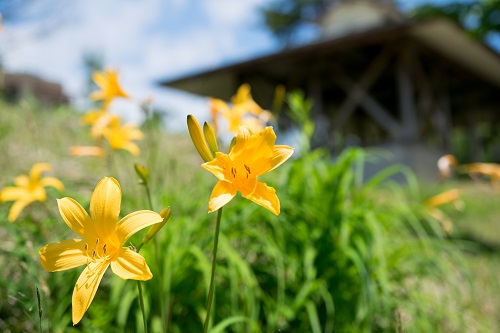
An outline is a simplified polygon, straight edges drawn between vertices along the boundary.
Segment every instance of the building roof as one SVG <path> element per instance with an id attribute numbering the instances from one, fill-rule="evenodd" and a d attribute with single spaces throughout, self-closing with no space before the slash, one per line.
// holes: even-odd
<path id="1" fill-rule="evenodd" d="M 448 20 L 442 19 L 434 19 L 429 21 L 413 22 L 407 21 L 345 36 L 318 41 L 310 44 L 292 48 L 250 60 L 175 78 L 161 81 L 161 85 L 183 90 L 195 94 L 220 98 L 227 100 L 235 91 L 239 84 L 237 76 L 241 74 L 253 72 L 264 72 L 278 80 L 284 80 L 293 70 L 292 64 L 297 62 L 314 64 L 316 59 L 347 50 L 372 45 L 379 45 L 399 41 L 411 41 L 424 46 L 435 54 L 461 68 L 466 72 L 500 89 L 500 55 L 484 44 L 471 38 L 460 28 Z"/>

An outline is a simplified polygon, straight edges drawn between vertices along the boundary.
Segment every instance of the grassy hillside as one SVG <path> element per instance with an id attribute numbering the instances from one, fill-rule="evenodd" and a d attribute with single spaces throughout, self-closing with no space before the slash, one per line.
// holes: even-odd
<path id="1" fill-rule="evenodd" d="M 224 208 L 218 258 L 212 332 L 491 332 L 500 329 L 500 303 L 498 296 L 500 195 L 485 185 L 468 181 L 420 186 L 412 174 L 402 167 L 391 169 L 405 175 L 407 183 L 399 184 L 384 180 L 391 170 L 366 180 L 361 177 L 370 152 L 358 149 L 344 151 L 333 165 L 327 153 L 317 150 L 289 161 L 262 179 L 276 189 L 281 202 L 281 214 L 277 217 L 239 195 Z M 38 250 L 47 243 L 76 237 L 60 217 L 55 199 L 67 196 L 76 199 L 88 211 L 91 193 L 103 176 L 114 176 L 122 186 L 123 198 L 120 216 L 149 207 L 147 197 L 134 171 L 134 163 L 144 164 L 150 169 L 153 207 L 157 212 L 166 206 L 172 206 L 172 218 L 157 236 L 157 247 L 149 243 L 141 250 L 155 278 L 144 283 L 148 326 L 153 333 L 162 331 L 160 298 L 165 299 L 166 326 L 170 332 L 199 332 L 202 328 L 209 282 L 215 214 L 207 214 L 208 199 L 217 179 L 199 166 L 202 162 L 187 135 L 170 135 L 151 122 L 142 127 L 145 137 L 139 144 L 142 153 L 136 158 L 125 151 L 118 151 L 105 158 L 69 156 L 69 146 L 92 144 L 87 128 L 81 125 L 79 114 L 68 108 L 47 108 L 23 102 L 17 105 L 0 104 L 0 188 L 12 185 L 16 176 L 27 173 L 33 163 L 46 162 L 54 166 L 49 175 L 59 178 L 66 185 L 62 194 L 49 188 L 47 201 L 31 203 L 13 224 L 6 220 L 11 203 L 0 203 L 0 329 L 5 332 L 38 331 L 40 326 L 36 288 L 40 291 L 42 314 L 41 326 L 43 332 L 143 332 L 142 321 L 135 281 L 123 280 L 108 271 L 103 278 L 93 302 L 81 322 L 74 327 L 71 322 L 71 296 L 82 267 L 48 274 L 40 265 Z M 446 206 L 443 211 L 453 220 L 454 231 L 448 236 L 421 203 L 426 198 L 454 186 L 462 189 L 465 206 L 462 212 Z M 136 247 L 146 230 L 130 239 Z"/>

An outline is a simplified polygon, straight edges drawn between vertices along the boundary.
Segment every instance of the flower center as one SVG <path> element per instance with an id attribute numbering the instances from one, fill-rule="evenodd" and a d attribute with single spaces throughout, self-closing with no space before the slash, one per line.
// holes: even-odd
<path id="1" fill-rule="evenodd" d="M 89 261 L 88 263 L 93 262 L 98 262 L 107 261 L 112 258 L 116 251 L 114 247 L 110 246 L 106 243 L 97 238 L 94 242 L 89 243 L 89 242 L 85 243 L 85 250 L 87 257 Z"/>
<path id="2" fill-rule="evenodd" d="M 229 180 L 231 180 L 234 185 L 243 193 L 247 193 L 252 192 L 255 186 L 256 182 L 256 176 L 252 174 L 251 168 L 247 164 L 243 164 L 237 165 L 238 164 L 233 164 L 230 169 Z"/>

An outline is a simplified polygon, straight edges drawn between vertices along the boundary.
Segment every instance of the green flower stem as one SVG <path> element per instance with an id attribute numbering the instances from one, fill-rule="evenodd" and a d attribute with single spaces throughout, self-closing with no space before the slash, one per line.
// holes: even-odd
<path id="1" fill-rule="evenodd" d="M 150 210 L 153 210 L 153 206 L 151 197 L 151 193 L 149 188 L 149 184 L 147 183 L 144 184 L 146 191 L 149 204 Z"/>
<path id="2" fill-rule="evenodd" d="M 158 284 L 160 296 L 160 311 L 162 320 L 162 324 L 164 332 L 167 332 L 166 328 L 167 324 L 167 320 L 165 312 L 164 294 L 163 287 L 163 281 L 158 253 L 158 245 L 156 235 L 153 239 L 154 248 L 155 256 L 155 263 L 157 267 L 158 273 Z M 144 185 L 146 192 L 149 204 L 150 210 L 154 210 L 152 202 L 151 194 L 148 182 L 145 182 Z M 142 248 L 142 242 L 141 245 Z"/>
<path id="3" fill-rule="evenodd" d="M 220 230 L 220 224 L 222 213 L 222 208 L 219 208 L 216 222 L 216 226 L 214 240 L 213 257 L 212 262 L 212 266 L 210 284 L 208 297 L 207 304 L 207 311 L 204 323 L 204 328 L 203 333 L 207 333 L 208 331 L 211 309 L 215 287 L 214 286 L 214 281 L 216 266 L 216 262 L 218 243 L 219 236 Z"/>
<path id="4" fill-rule="evenodd" d="M 163 279 L 161 271 L 159 258 L 158 253 L 158 245 L 156 237 L 154 237 L 153 240 L 155 256 L 155 259 L 158 272 L 158 283 L 160 295 L 160 309 L 164 332 L 167 332 L 166 328 L 167 322 L 167 318 L 165 310 L 164 296 L 163 283 Z"/>
<path id="5" fill-rule="evenodd" d="M 142 313 L 144 325 L 144 332 L 147 333 L 148 333 L 147 319 L 145 311 L 143 296 L 142 290 L 142 286 L 140 281 L 137 281 L 138 288 L 139 294 L 139 300 L 140 306 Z"/>

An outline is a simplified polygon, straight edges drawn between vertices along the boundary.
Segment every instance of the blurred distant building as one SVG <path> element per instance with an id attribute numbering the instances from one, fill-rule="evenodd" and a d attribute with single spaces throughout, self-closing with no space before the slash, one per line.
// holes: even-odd
<path id="1" fill-rule="evenodd" d="M 26 96 L 31 96 L 37 98 L 42 104 L 57 104 L 68 103 L 68 98 L 64 93 L 61 85 L 41 79 L 33 75 L 27 74 L 4 73 L 0 73 L 0 92 L 8 101 L 17 101 Z"/>
<path id="2" fill-rule="evenodd" d="M 282 83 L 288 90 L 301 89 L 314 100 L 313 113 L 316 122 L 315 145 L 329 146 L 335 152 L 352 143 L 365 146 L 379 145 L 393 151 L 400 161 L 411 165 L 415 169 L 435 167 L 435 161 L 440 154 L 458 148 L 451 146 L 454 129 L 460 129 L 463 136 L 458 155 L 473 160 L 485 158 L 481 154 L 492 147 L 481 141 L 480 132 L 484 125 L 500 134 L 500 56 L 483 44 L 469 38 L 461 28 L 444 19 L 416 22 L 407 19 L 391 5 L 384 1 L 351 0 L 337 2 L 320 18 L 323 34 L 315 42 L 251 60 L 161 82 L 162 85 L 197 94 L 228 100 L 241 83 L 250 83 L 255 100 L 264 107 L 270 108 L 275 87 Z"/>

